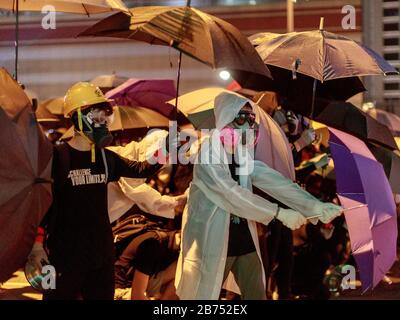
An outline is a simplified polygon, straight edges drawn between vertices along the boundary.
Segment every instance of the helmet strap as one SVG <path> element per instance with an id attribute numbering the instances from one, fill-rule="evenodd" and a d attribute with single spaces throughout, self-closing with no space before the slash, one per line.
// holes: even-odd
<path id="1" fill-rule="evenodd" d="M 83 124 L 81 108 L 78 108 L 78 118 L 79 134 L 87 140 L 91 146 L 91 162 L 94 163 L 95 163 L 95 144 L 84 134 L 83 129 Z"/>

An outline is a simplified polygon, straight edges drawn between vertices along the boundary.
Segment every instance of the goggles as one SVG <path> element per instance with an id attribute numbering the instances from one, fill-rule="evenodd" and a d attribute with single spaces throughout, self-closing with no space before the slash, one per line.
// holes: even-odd
<path id="1" fill-rule="evenodd" d="M 256 114 L 252 112 L 246 111 L 240 111 L 234 120 L 234 123 L 240 126 L 243 126 L 247 121 L 249 125 L 251 127 L 253 127 L 256 121 Z"/>
<path id="2" fill-rule="evenodd" d="M 99 107 L 90 108 L 86 115 L 87 120 L 88 120 L 91 125 L 93 124 L 96 126 L 106 125 L 110 125 L 113 121 L 114 116 L 112 107 L 107 108 L 97 108 Z"/>

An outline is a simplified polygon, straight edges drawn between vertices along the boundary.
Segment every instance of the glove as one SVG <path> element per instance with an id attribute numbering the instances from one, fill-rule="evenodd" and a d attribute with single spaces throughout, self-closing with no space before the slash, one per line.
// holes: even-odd
<path id="1" fill-rule="evenodd" d="M 320 221 L 325 224 L 329 223 L 336 217 L 340 215 L 343 211 L 343 209 L 339 206 L 336 205 L 332 203 L 323 203 L 321 210 L 322 216 L 320 217 Z"/>
<path id="2" fill-rule="evenodd" d="M 318 169 L 323 167 L 329 164 L 330 158 L 326 155 L 328 154 L 324 154 L 315 164 L 315 167 Z"/>
<path id="3" fill-rule="evenodd" d="M 43 265 L 49 264 L 48 257 L 46 252 L 43 247 L 43 244 L 39 242 L 35 242 L 30 253 L 28 257 L 28 260 L 35 265 L 38 270 L 42 270 Z"/>
<path id="4" fill-rule="evenodd" d="M 309 145 L 316 139 L 316 135 L 315 132 L 313 128 L 310 128 L 303 131 L 299 139 L 294 142 L 294 145 L 296 149 L 298 152 L 301 150 L 305 147 Z"/>
<path id="5" fill-rule="evenodd" d="M 295 230 L 301 227 L 302 225 L 307 223 L 307 219 L 302 215 L 298 212 L 291 209 L 288 209 L 280 208 L 278 213 L 276 217 L 279 220 L 287 227 L 293 230 Z"/>

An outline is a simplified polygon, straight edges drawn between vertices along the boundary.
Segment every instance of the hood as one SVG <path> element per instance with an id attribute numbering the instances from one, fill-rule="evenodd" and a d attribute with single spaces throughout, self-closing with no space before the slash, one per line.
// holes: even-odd
<path id="1" fill-rule="evenodd" d="M 220 130 L 228 124 L 233 121 L 243 106 L 247 103 L 251 105 L 254 111 L 254 103 L 250 100 L 236 93 L 232 92 L 224 92 L 215 97 L 214 103 L 214 112 L 216 123 L 216 129 Z"/>

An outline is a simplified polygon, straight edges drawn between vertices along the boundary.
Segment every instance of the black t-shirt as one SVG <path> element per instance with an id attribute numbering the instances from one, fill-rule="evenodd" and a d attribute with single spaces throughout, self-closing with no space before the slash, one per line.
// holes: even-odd
<path id="1" fill-rule="evenodd" d="M 228 256 L 238 256 L 250 253 L 255 251 L 255 246 L 249 229 L 247 220 L 236 216 L 232 214 L 230 216 L 229 238 L 228 247 Z M 235 171 L 238 166 L 234 162 L 231 164 L 229 166 L 232 178 L 236 181 L 239 181 L 239 177 Z"/>
<path id="2" fill-rule="evenodd" d="M 107 192 L 107 182 L 118 181 L 120 177 L 145 177 L 155 173 L 161 166 L 157 164 L 152 166 L 146 162 L 129 161 L 108 150 L 104 150 L 108 170 L 106 170 L 104 158 L 100 149 L 96 149 L 95 163 L 91 163 L 91 151 L 79 151 L 66 144 L 55 148 L 52 172 L 54 181 L 53 190 L 53 203 L 42 224 L 46 227 L 49 236 L 47 242 L 50 254 L 49 258 L 58 270 L 86 266 L 96 268 L 106 264 L 113 263 L 114 255 L 113 237 L 108 215 Z M 106 182 L 106 173 L 109 174 Z"/>
<path id="3" fill-rule="evenodd" d="M 116 288 L 123 288 L 130 287 L 133 279 L 134 273 L 137 270 L 147 275 L 152 276 L 165 269 L 174 261 L 178 258 L 179 252 L 168 247 L 170 238 L 178 231 L 174 230 L 165 230 L 149 230 L 133 238 L 117 260 L 115 264 L 115 282 Z"/>

